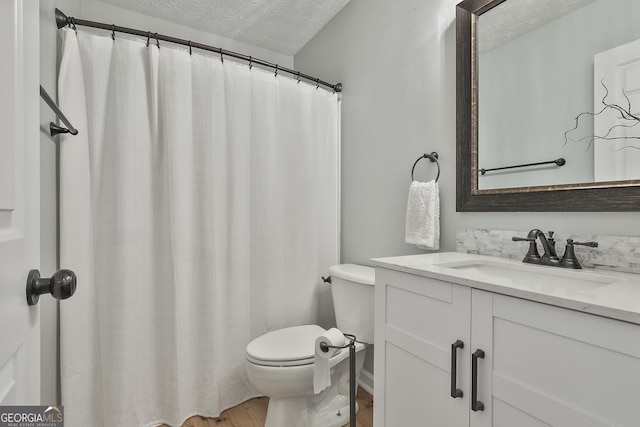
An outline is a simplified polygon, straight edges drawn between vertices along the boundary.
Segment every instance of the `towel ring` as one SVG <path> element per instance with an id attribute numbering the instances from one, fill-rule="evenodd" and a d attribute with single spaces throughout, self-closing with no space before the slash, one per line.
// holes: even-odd
<path id="1" fill-rule="evenodd" d="M 411 172 L 411 180 L 414 181 L 413 174 L 414 176 L 414 171 L 417 164 L 420 160 L 424 158 L 428 159 L 432 162 L 435 162 L 437 167 L 437 175 L 435 179 L 436 183 L 438 181 L 440 174 L 440 169 L 438 161 L 437 162 L 438 157 L 438 153 L 437 152 L 433 152 L 429 154 L 426 154 L 426 153 L 417 159 L 413 165 Z"/>

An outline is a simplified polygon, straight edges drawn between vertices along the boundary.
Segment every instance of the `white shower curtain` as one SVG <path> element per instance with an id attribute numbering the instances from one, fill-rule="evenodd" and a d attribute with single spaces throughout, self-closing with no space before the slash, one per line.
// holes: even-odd
<path id="1" fill-rule="evenodd" d="M 62 137 L 60 159 L 60 226 L 61 266 L 76 271 L 78 279 L 77 295 L 61 304 L 61 378 L 66 427 L 152 426 L 161 423 L 179 425 L 191 415 L 217 416 L 224 409 L 255 395 L 243 369 L 245 344 L 268 330 L 316 321 L 319 280 L 338 259 L 339 147 L 340 102 L 337 94 L 253 67 L 167 45 L 147 47 L 144 41 L 65 30 L 59 81 L 60 105 L 80 134 Z"/>

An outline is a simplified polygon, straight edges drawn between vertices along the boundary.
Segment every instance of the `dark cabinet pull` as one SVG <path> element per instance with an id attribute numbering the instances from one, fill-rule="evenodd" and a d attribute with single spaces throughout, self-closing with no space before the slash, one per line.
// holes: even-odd
<path id="1" fill-rule="evenodd" d="M 474 411 L 484 411 L 484 404 L 477 400 L 477 363 L 479 358 L 484 358 L 485 354 L 483 350 L 477 349 L 472 355 L 472 386 L 471 409 Z"/>
<path id="2" fill-rule="evenodd" d="M 461 349 L 464 348 L 464 344 L 462 340 L 458 340 L 451 345 L 451 398 L 459 398 L 463 397 L 463 391 L 457 388 L 457 349 Z"/>

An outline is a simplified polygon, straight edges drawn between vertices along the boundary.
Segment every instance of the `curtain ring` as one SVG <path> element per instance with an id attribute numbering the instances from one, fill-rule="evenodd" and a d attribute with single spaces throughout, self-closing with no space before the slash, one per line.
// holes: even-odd
<path id="1" fill-rule="evenodd" d="M 301 77 L 301 73 L 299 70 L 297 73 L 297 84 L 301 83 L 300 82 Z"/>
<path id="2" fill-rule="evenodd" d="M 278 75 L 278 70 L 279 66 L 277 63 L 275 67 L 275 72 L 274 77 L 277 77 Z"/>
<path id="3" fill-rule="evenodd" d="M 160 49 L 159 38 L 158 39 L 158 34 L 156 31 L 155 35 L 156 43 L 157 48 Z"/>
<path id="4" fill-rule="evenodd" d="M 148 33 L 146 42 L 146 46 L 148 49 L 150 42 L 150 37 L 151 33 L 149 30 Z"/>
<path id="5" fill-rule="evenodd" d="M 316 90 L 318 89 L 320 85 L 319 82 L 320 79 L 318 77 L 316 80 Z"/>
<path id="6" fill-rule="evenodd" d="M 192 55 L 192 42 L 193 41 L 189 40 L 189 54 Z"/>
<path id="7" fill-rule="evenodd" d="M 249 68 L 251 71 L 252 67 L 252 56 L 250 56 L 249 59 Z"/>
<path id="8" fill-rule="evenodd" d="M 74 16 L 73 18 L 72 16 L 70 19 L 70 24 L 69 24 L 71 28 L 75 31 L 75 32 L 77 36 L 77 29 Z"/>
<path id="9" fill-rule="evenodd" d="M 223 54 L 223 49 L 221 48 L 219 48 L 220 57 L 221 63 L 224 63 Z"/>
<path id="10" fill-rule="evenodd" d="M 112 24 L 112 32 L 111 36 L 113 41 L 115 41 L 115 24 Z"/>

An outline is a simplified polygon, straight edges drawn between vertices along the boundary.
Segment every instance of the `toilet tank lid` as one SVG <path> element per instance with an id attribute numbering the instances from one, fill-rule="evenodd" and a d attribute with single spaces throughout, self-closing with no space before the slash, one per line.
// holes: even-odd
<path id="1" fill-rule="evenodd" d="M 329 267 L 329 270 L 331 275 L 342 279 L 364 284 L 373 285 L 375 284 L 375 268 L 353 264 L 340 264 Z"/>

